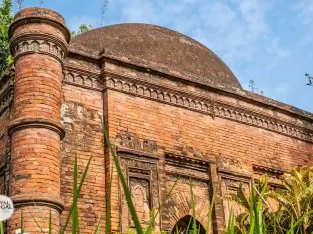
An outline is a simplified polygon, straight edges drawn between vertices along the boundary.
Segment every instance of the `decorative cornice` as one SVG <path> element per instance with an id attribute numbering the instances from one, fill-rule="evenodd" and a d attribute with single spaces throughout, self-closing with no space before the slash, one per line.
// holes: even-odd
<path id="1" fill-rule="evenodd" d="M 116 152 L 119 154 L 129 154 L 134 155 L 140 157 L 144 157 L 154 159 L 160 160 L 159 159 L 156 155 L 146 152 L 145 152 L 141 150 L 132 149 L 118 146 L 114 147 L 116 148 Z"/>
<path id="2" fill-rule="evenodd" d="M 285 172 L 283 170 L 276 168 L 271 168 L 263 166 L 257 165 L 252 165 L 253 169 L 256 174 L 269 174 L 273 176 L 280 176 L 284 174 Z"/>
<path id="3" fill-rule="evenodd" d="M 130 131 L 122 131 L 118 132 L 115 138 L 115 143 L 118 147 L 132 149 L 138 151 L 146 152 L 150 154 L 152 154 L 157 151 L 158 147 L 155 141 L 150 140 L 146 139 L 140 139 L 137 135 L 137 134 L 129 132 Z"/>
<path id="4" fill-rule="evenodd" d="M 63 65 L 63 60 L 67 53 L 67 48 L 65 44 L 59 39 L 55 37 L 47 35 L 24 35 L 19 37 L 11 39 L 11 52 L 15 58 L 15 62 L 21 57 L 25 55 L 34 53 L 45 54 L 52 56 L 56 59 Z"/>
<path id="5" fill-rule="evenodd" d="M 202 160 L 192 158 L 188 157 L 184 157 L 179 155 L 175 155 L 170 153 L 165 153 L 165 163 L 169 165 L 172 165 L 176 167 L 180 167 L 187 168 L 203 172 L 208 173 L 209 167 L 210 162 Z"/>
<path id="6" fill-rule="evenodd" d="M 81 87 L 94 90 L 102 91 L 103 87 L 102 82 L 99 78 L 99 75 L 94 73 L 87 72 L 81 71 L 76 70 L 78 69 L 73 70 L 75 69 L 67 68 L 69 69 L 65 72 L 65 76 L 64 83 L 65 83 Z"/>
<path id="7" fill-rule="evenodd" d="M 253 178 L 249 175 L 240 174 L 234 173 L 228 173 L 224 172 L 226 173 L 222 173 L 218 174 L 220 175 L 222 179 L 226 179 L 230 180 L 235 181 L 246 183 L 250 183 L 248 182 Z"/>
<path id="8" fill-rule="evenodd" d="M 165 170 L 165 171 L 167 175 L 175 177 L 177 181 L 178 180 L 184 182 L 185 184 L 189 184 L 191 178 L 192 185 L 198 184 L 199 185 L 201 183 L 205 183 L 207 187 L 207 184 L 211 182 L 208 174 L 207 177 L 201 177 L 188 174 L 182 172 L 172 171 Z"/>
<path id="9" fill-rule="evenodd" d="M 111 73 L 105 77 L 104 89 L 110 89 L 153 100 L 184 108 L 209 115 L 213 117 L 217 117 L 234 121 L 244 124 L 264 129 L 301 140 L 311 142 L 313 142 L 313 131 L 294 124 L 288 123 L 260 113 L 254 112 L 245 108 L 237 106 L 232 106 L 228 104 L 217 101 L 210 98 L 185 92 L 162 86 L 148 83 L 140 80 Z"/>
<path id="10" fill-rule="evenodd" d="M 13 121 L 9 124 L 8 131 L 9 136 L 13 136 L 11 135 L 16 131 L 27 128 L 45 128 L 51 130 L 55 132 L 60 135 L 61 140 L 63 139 L 65 135 L 65 131 L 63 127 L 60 123 L 46 119 L 17 119 Z"/>

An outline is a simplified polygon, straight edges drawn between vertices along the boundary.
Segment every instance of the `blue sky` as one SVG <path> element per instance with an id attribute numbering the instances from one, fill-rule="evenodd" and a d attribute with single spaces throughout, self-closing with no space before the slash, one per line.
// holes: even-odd
<path id="1" fill-rule="evenodd" d="M 183 33 L 201 42 L 214 52 L 230 67 L 245 89 L 249 90 L 249 80 L 254 79 L 257 87 L 266 96 L 281 102 L 289 104 L 308 111 L 313 112 L 313 88 L 305 85 L 307 81 L 303 74 L 308 73 L 313 73 L 313 0 L 109 0 L 108 9 L 104 15 L 102 26 L 120 23 L 150 23 L 166 27 Z M 101 6 L 105 0 L 43 0 L 43 6 L 57 11 L 63 15 L 66 20 L 68 27 L 72 30 L 76 30 L 80 24 L 87 23 L 95 27 L 101 27 Z M 38 6 L 41 0 L 24 0 L 23 7 Z M 14 13 L 17 7 L 14 3 Z"/>

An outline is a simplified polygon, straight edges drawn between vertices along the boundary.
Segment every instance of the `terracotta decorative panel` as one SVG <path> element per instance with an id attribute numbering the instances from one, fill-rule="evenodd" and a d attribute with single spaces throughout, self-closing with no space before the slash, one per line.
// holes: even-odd
<path id="1" fill-rule="evenodd" d="M 125 177 L 128 181 L 128 186 L 129 186 L 135 208 L 140 221 L 143 227 L 147 227 L 149 223 L 150 215 L 152 208 L 159 208 L 158 162 L 158 159 L 149 157 L 143 155 L 139 156 L 130 152 L 120 152 L 118 153 L 123 173 Z M 128 228 L 133 228 L 134 224 L 126 202 L 125 195 L 121 186 L 120 190 L 121 192 L 120 200 L 121 204 L 120 209 L 121 231 L 126 233 Z M 154 228 L 158 231 L 160 228 L 160 220 L 157 216 Z"/>
<path id="2" fill-rule="evenodd" d="M 242 186 L 242 187 L 247 197 L 249 193 L 249 185 L 250 177 L 248 167 L 243 163 L 239 160 L 235 158 L 221 157 L 217 157 L 217 167 L 221 188 L 222 197 L 226 197 L 228 195 L 236 195 L 239 187 Z M 229 219 L 230 212 L 233 211 L 234 215 L 238 215 L 244 211 L 244 208 L 235 203 L 235 202 L 223 199 L 223 204 L 224 216 L 225 224 L 227 224 Z"/>
<path id="3" fill-rule="evenodd" d="M 210 193 L 211 183 L 208 171 L 209 169 L 209 163 L 205 161 L 180 156 L 171 154 L 166 154 L 165 157 L 166 185 L 168 194 L 172 190 L 163 215 L 164 223 L 164 229 L 169 231 L 169 232 L 173 230 L 179 221 L 179 220 L 192 215 L 192 199 L 193 199 L 196 212 L 196 219 L 205 229 L 207 224 L 207 212 L 210 206 Z M 191 196 L 191 191 L 190 182 L 192 186 L 193 198 Z"/>

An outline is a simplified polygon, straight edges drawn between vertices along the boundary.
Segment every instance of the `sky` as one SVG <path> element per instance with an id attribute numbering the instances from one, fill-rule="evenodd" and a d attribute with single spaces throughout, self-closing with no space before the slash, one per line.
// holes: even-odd
<path id="1" fill-rule="evenodd" d="M 23 0 L 23 7 L 37 6 L 41 5 L 59 12 L 65 19 L 70 30 L 77 30 L 80 24 L 84 23 L 91 24 L 94 28 L 113 24 L 126 23 L 146 23 L 158 25 L 180 32 L 197 40 L 206 46 L 219 56 L 230 68 L 246 90 L 250 90 L 249 81 L 254 79 L 257 93 L 263 91 L 263 95 L 276 100 L 313 113 L 313 87 L 306 86 L 307 80 L 304 74 L 309 73 L 313 74 L 313 0 L 108 0 L 108 6 L 102 18 L 101 7 L 106 0 Z M 14 13 L 17 13 L 17 6 L 14 1 Z"/>

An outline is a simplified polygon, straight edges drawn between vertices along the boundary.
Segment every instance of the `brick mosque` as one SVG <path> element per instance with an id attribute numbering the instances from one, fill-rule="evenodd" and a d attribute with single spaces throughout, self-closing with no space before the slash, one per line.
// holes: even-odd
<path id="1" fill-rule="evenodd" d="M 98 219 L 102 216 L 100 224 L 102 231 L 105 226 L 105 211 L 112 159 L 104 141 L 102 130 L 102 120 L 107 129 L 129 187 L 141 223 L 145 227 L 149 220 L 149 214 L 154 207 L 159 207 L 163 198 L 179 177 L 168 201 L 162 207 L 154 225 L 155 232 L 162 230 L 171 232 L 176 225 L 183 229 L 191 214 L 189 179 L 193 182 L 197 223 L 201 226 L 201 234 L 205 231 L 213 187 L 217 189 L 211 233 L 222 233 L 232 204 L 220 198 L 235 191 L 241 182 L 244 186 L 263 174 L 269 174 L 271 186 L 280 186 L 280 176 L 294 166 L 312 163 L 313 114 L 248 91 L 244 90 L 235 76 L 220 58 L 202 44 L 182 34 L 162 27 L 145 24 L 122 24 L 108 26 L 92 30 L 71 39 L 63 18 L 58 13 L 48 9 L 36 8 L 27 8 L 17 13 L 9 30 L 11 52 L 14 58 L 14 65 L 0 78 L 0 192 L 11 197 L 15 207 L 15 214 L 7 221 L 7 233 L 15 233 L 19 228 L 20 216 L 23 209 L 25 232 L 30 233 L 39 233 L 39 229 L 33 220 L 32 215 L 42 227 L 47 228 L 47 221 L 42 216 L 48 217 L 51 209 L 53 228 L 56 232 L 64 223 L 72 202 L 74 158 L 77 154 L 80 175 L 92 155 L 90 168 L 79 199 L 80 227 L 83 233 L 94 231 Z M 125 232 L 134 225 L 129 213 L 119 181 L 115 171 L 113 175 L 110 218 L 112 232 Z"/>

